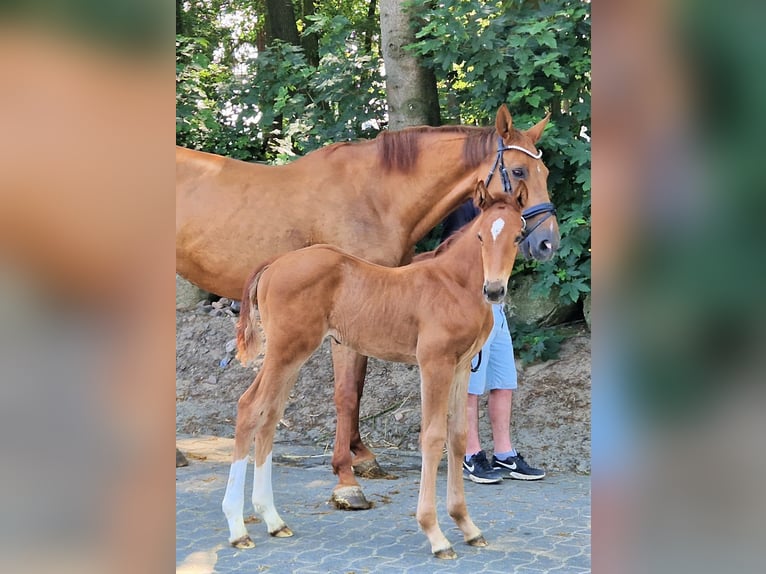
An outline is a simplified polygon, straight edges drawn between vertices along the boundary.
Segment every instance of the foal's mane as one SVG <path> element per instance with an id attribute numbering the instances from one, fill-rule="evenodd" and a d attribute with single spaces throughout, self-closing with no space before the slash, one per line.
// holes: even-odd
<path id="1" fill-rule="evenodd" d="M 452 245 L 466 232 L 471 225 L 471 221 L 453 233 L 445 240 L 437 246 L 434 250 L 417 254 L 413 259 L 413 262 L 427 260 L 436 257 L 449 250 Z M 494 199 L 483 208 L 481 212 L 473 221 L 483 215 L 483 213 L 496 204 L 513 205 L 511 197 L 504 195 Z"/>

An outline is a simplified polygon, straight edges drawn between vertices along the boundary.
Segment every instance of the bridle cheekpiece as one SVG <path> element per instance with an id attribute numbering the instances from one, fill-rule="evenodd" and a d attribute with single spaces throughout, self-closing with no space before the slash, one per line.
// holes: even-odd
<path id="1" fill-rule="evenodd" d="M 511 194 L 513 190 L 511 185 L 511 181 L 505 166 L 503 155 L 505 151 L 514 150 L 520 151 L 535 159 L 540 159 L 543 151 L 539 151 L 535 154 L 520 146 L 514 145 L 505 146 L 502 137 L 498 137 L 498 144 L 496 160 L 485 181 L 485 187 L 488 187 L 491 180 L 499 165 L 500 171 L 499 171 L 504 194 L 505 193 Z M 521 214 L 523 226 L 519 243 L 523 242 L 531 235 L 538 226 L 551 216 L 556 214 L 556 210 L 553 203 L 546 202 L 538 204 L 523 210 Z M 527 220 L 531 219 L 541 214 L 546 214 L 540 219 L 530 228 L 527 225 Z"/>

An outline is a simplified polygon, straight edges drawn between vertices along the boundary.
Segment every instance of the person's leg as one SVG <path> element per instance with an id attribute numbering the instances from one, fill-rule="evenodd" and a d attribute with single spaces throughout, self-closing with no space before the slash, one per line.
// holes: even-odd
<path id="1" fill-rule="evenodd" d="M 480 353 L 475 356 L 471 363 L 471 370 L 467 392 L 466 414 L 467 422 L 466 459 L 482 450 L 479 432 L 479 417 L 478 408 L 479 398 L 485 391 L 491 352 L 491 345 L 495 335 L 496 322 Z"/>
<path id="2" fill-rule="evenodd" d="M 467 421 L 466 458 L 468 458 L 472 455 L 477 453 L 482 450 L 479 434 L 478 409 L 478 403 L 479 395 L 469 393 L 467 397 L 466 409 Z"/>
<path id="3" fill-rule="evenodd" d="M 513 450 L 510 430 L 512 411 L 512 397 L 513 391 L 517 386 L 517 375 L 514 358 L 512 343 L 503 306 L 497 305 L 493 308 L 495 323 L 495 336 L 492 340 L 489 352 L 489 358 L 487 366 L 486 387 L 489 391 L 488 404 L 488 411 L 493 437 L 493 453 L 507 453 Z"/>
<path id="4" fill-rule="evenodd" d="M 512 411 L 512 397 L 513 391 L 510 389 L 492 389 L 489 394 L 488 401 L 488 411 L 491 427 L 493 439 L 493 451 L 496 453 L 507 453 L 513 450 L 510 431 Z"/>
<path id="5" fill-rule="evenodd" d="M 517 375 L 511 338 L 504 312 L 501 306 L 496 306 L 495 311 L 496 336 L 493 340 L 490 355 L 491 359 L 488 365 L 487 379 L 486 383 L 489 390 L 488 409 L 493 436 L 494 449 L 492 459 L 492 467 L 501 472 L 503 477 L 527 480 L 537 480 L 546 476 L 543 470 L 530 467 L 524 460 L 522 456 L 513 449 L 510 430 L 512 409 L 512 394 L 517 385 Z"/>
<path id="6" fill-rule="evenodd" d="M 500 483 L 503 479 L 501 473 L 493 468 L 481 446 L 479 431 L 479 422 L 478 409 L 479 397 L 484 393 L 489 355 L 489 346 L 494 332 L 494 328 L 487 342 L 479 355 L 475 356 L 472 362 L 472 369 L 476 371 L 470 375 L 466 405 L 467 432 L 466 443 L 466 451 L 463 466 L 463 477 L 472 481 L 483 484 Z"/>

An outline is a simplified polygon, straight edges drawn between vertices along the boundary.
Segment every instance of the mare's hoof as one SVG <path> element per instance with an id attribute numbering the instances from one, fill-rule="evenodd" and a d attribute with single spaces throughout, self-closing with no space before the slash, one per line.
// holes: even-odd
<path id="1" fill-rule="evenodd" d="M 177 448 L 176 451 L 176 468 L 188 466 L 188 461 L 182 452 Z"/>
<path id="2" fill-rule="evenodd" d="M 376 459 L 373 458 L 359 462 L 352 467 L 355 475 L 363 478 L 374 479 L 396 479 L 397 477 L 387 472 L 381 468 Z"/>
<path id="3" fill-rule="evenodd" d="M 333 492 L 330 500 L 337 509 L 342 510 L 365 510 L 371 508 L 372 504 L 366 499 L 360 486 L 337 487 Z"/>
<path id="4" fill-rule="evenodd" d="M 458 558 L 456 554 L 452 547 L 448 547 L 448 548 L 434 552 L 434 557 L 441 559 L 446 559 L 450 560 Z"/>
<path id="5" fill-rule="evenodd" d="M 239 549 L 247 549 L 255 547 L 255 545 L 251 538 L 247 535 L 246 535 L 236 540 L 231 542 L 232 546 Z"/>
<path id="6" fill-rule="evenodd" d="M 289 537 L 293 536 L 293 533 L 290 528 L 285 525 L 281 528 L 273 532 L 269 532 L 272 537 Z"/>
<path id="7" fill-rule="evenodd" d="M 488 546 L 488 544 L 485 538 L 481 535 L 466 541 L 467 544 L 471 546 L 478 547 L 484 547 Z"/>

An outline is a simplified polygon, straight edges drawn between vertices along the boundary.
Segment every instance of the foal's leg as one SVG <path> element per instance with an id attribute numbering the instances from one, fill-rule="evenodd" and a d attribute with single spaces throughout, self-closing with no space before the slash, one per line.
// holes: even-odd
<path id="1" fill-rule="evenodd" d="M 274 435 L 278 421 L 282 418 L 289 394 L 297 379 L 299 370 L 303 362 L 281 367 L 281 376 L 284 383 L 273 389 L 273 393 L 260 393 L 252 407 L 251 416 L 257 413 L 260 418 L 254 438 L 255 442 L 254 473 L 252 499 L 254 509 L 263 519 L 271 536 L 280 537 L 288 537 L 294 535 L 278 514 L 274 502 L 272 484 L 272 463 L 273 441 Z"/>
<path id="2" fill-rule="evenodd" d="M 273 366 L 268 355 L 253 383 L 239 398 L 233 458 L 226 490 L 222 504 L 222 509 L 227 519 L 230 531 L 229 542 L 237 548 L 252 548 L 254 544 L 248 533 L 244 523 L 244 496 L 245 478 L 250 447 L 257 435 L 259 444 L 256 450 L 253 493 L 253 503 L 256 510 L 264 518 L 269 532 L 274 536 L 291 536 L 292 533 L 279 516 L 274 505 L 271 482 L 271 450 L 276 423 L 281 417 L 288 394 L 293 385 L 302 362 L 288 367 Z"/>
<path id="3" fill-rule="evenodd" d="M 253 400 L 259 386 L 263 378 L 264 371 L 261 369 L 250 386 L 239 399 L 237 421 L 236 425 L 233 457 L 226 489 L 222 505 L 222 509 L 227 519 L 230 532 L 229 542 L 237 548 L 252 548 L 254 544 L 248 534 L 244 521 L 244 495 L 248 456 L 253 438 L 244 418 L 241 414 L 243 406 L 246 402 Z"/>
<path id="4" fill-rule="evenodd" d="M 447 435 L 447 411 L 449 399 L 449 392 L 454 376 L 454 362 L 442 357 L 426 360 L 419 357 L 421 380 L 422 420 L 420 437 L 422 457 L 421 482 L 416 515 L 418 523 L 430 542 L 432 551 L 437 558 L 456 559 L 456 554 L 439 526 L 436 511 L 436 483 L 438 468 Z"/>
<path id="5" fill-rule="evenodd" d="M 469 375 L 467 368 L 455 374 L 455 380 L 450 393 L 448 427 L 448 474 L 447 507 L 448 512 L 462 532 L 466 543 L 473 546 L 482 547 L 488 545 L 481 532 L 472 521 L 468 513 L 465 497 L 462 464 L 465 452 L 467 427 L 466 412 L 467 390 Z"/>

